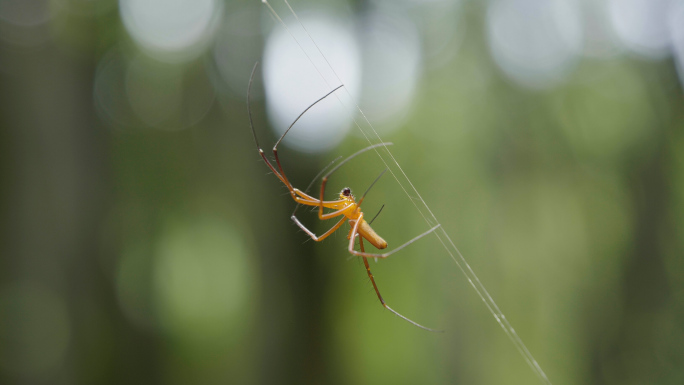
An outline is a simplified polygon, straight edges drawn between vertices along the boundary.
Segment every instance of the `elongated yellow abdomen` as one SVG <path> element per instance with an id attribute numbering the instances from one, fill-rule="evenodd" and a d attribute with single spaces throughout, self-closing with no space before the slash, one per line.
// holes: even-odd
<path id="1" fill-rule="evenodd" d="M 385 249 L 388 245 L 386 241 L 377 234 L 365 220 L 361 219 L 361 223 L 359 225 L 358 229 L 358 233 L 365 239 L 369 241 L 372 245 L 378 249 Z"/>

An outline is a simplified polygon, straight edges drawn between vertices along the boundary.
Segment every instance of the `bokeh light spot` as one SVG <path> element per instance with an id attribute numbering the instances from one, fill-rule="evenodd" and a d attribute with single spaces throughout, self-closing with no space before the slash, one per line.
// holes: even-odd
<path id="1" fill-rule="evenodd" d="M 672 4 L 669 14 L 668 22 L 671 44 L 672 51 L 677 68 L 678 73 L 681 84 L 684 86 L 684 2 L 680 1 Z"/>
<path id="2" fill-rule="evenodd" d="M 128 67 L 128 59 L 117 49 L 112 49 L 100 59 L 96 69 L 93 90 L 93 96 L 96 109 L 100 118 L 113 126 L 125 126 L 132 125 L 135 120 L 129 104 L 126 93 L 125 80 Z"/>
<path id="3" fill-rule="evenodd" d="M 610 163 L 615 162 L 631 150 L 637 149 L 646 150 L 649 136 L 652 132 L 652 111 L 646 98 L 646 86 L 629 66 L 614 65 L 603 70 L 602 76 L 597 76 L 598 71 L 594 71 L 591 83 L 573 86 L 562 100 L 559 111 L 564 118 L 562 126 L 571 146 L 585 157 L 590 156 Z"/>
<path id="4" fill-rule="evenodd" d="M 202 67 L 190 66 L 159 62 L 141 54 L 130 57 L 117 49 L 113 49 L 102 58 L 96 71 L 94 89 L 94 99 L 101 117 L 114 126 L 138 126 L 151 127 L 164 130 L 179 130 L 187 128 L 197 123 L 205 117 L 213 104 L 215 97 L 214 88 Z"/>
<path id="5" fill-rule="evenodd" d="M 165 122 L 171 120 L 174 114 L 181 109 L 182 101 L 182 69 L 158 66 L 147 61 L 141 57 L 137 57 L 128 68 L 126 79 L 126 92 L 132 109 L 141 120 L 148 125 L 156 127 L 163 127 Z"/>
<path id="6" fill-rule="evenodd" d="M 396 15 L 390 16 L 386 14 L 370 13 L 363 21 L 362 41 L 364 78 L 361 107 L 370 120 L 374 122 L 381 133 L 386 134 L 404 122 L 411 109 L 418 82 L 421 76 L 422 68 L 421 48 L 420 39 L 416 27 L 410 19 Z"/>
<path id="7" fill-rule="evenodd" d="M 263 71 L 267 101 L 267 112 L 277 135 L 281 135 L 300 113 L 312 103 L 340 84 L 332 84 L 327 87 L 308 58 L 286 30 L 275 28 L 268 38 L 264 52 Z M 343 21 L 320 13 L 300 17 L 310 34 L 315 37 L 317 44 L 325 54 L 330 63 L 334 63 L 335 70 L 342 80 L 345 87 L 337 91 L 341 93 L 349 92 L 353 99 L 358 99 L 361 73 L 361 66 L 359 48 L 350 26 Z M 332 95 L 307 112 L 297 123 L 285 139 L 287 145 L 301 151 L 310 153 L 326 151 L 341 142 L 351 127 L 353 106 L 343 105 Z M 307 51 L 318 52 L 303 31 L 292 30 Z M 327 67 L 326 62 L 316 63 L 320 68 Z"/>
<path id="8" fill-rule="evenodd" d="M 669 39 L 667 17 L 671 0 L 610 0 L 610 13 L 612 24 L 623 43 L 631 50 L 643 56 L 655 59 L 664 58 L 669 52 Z"/>
<path id="9" fill-rule="evenodd" d="M 158 240 L 153 278 L 158 318 L 163 329 L 177 338 L 193 345 L 204 345 L 228 339 L 237 339 L 240 331 L 249 324 L 250 312 L 249 304 L 255 293 L 254 287 L 259 286 L 242 236 L 235 227 L 219 219 L 204 218 L 192 221 L 172 221 L 167 224 L 166 229 Z"/>
<path id="10" fill-rule="evenodd" d="M 593 58 L 609 58 L 621 53 L 624 49 L 615 30 L 610 23 L 610 9 L 608 0 L 582 0 L 581 4 L 584 35 L 584 46 L 583 51 L 584 55 Z"/>
<path id="11" fill-rule="evenodd" d="M 214 62 L 215 82 L 219 86 L 225 85 L 233 96 L 244 98 L 249 78 L 244 74 L 249 74 L 255 62 L 259 60 L 261 53 L 263 41 L 263 37 L 257 23 L 260 19 L 260 13 L 252 7 L 245 6 L 234 10 L 226 15 L 222 27 L 217 31 L 214 45 L 212 51 Z M 257 96 L 262 94 L 261 89 L 254 87 L 252 95 L 253 100 L 258 100 Z"/>
<path id="12" fill-rule="evenodd" d="M 553 0 L 498 0 L 489 3 L 486 24 L 489 46 L 495 61 L 507 76 L 517 83 L 530 88 L 547 88 L 563 80 L 576 61 L 582 47 L 582 31 L 577 6 L 573 1 Z"/>
<path id="13" fill-rule="evenodd" d="M 211 35 L 213 25 L 221 13 L 221 3 L 216 0 L 120 0 L 120 9 L 121 17 L 126 28 L 135 41 L 147 51 L 156 57 L 171 60 L 184 60 L 196 57 L 205 47 Z"/>
<path id="14" fill-rule="evenodd" d="M 52 17 L 49 0 L 4 0 L 0 2 L 0 38 L 5 41 L 14 44 L 24 46 L 33 46 L 42 43 L 48 38 L 49 34 L 47 28 L 43 28 Z"/>

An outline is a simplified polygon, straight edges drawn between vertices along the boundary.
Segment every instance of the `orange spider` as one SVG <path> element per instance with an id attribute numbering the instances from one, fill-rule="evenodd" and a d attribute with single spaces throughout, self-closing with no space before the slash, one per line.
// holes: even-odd
<path id="1" fill-rule="evenodd" d="M 291 218 L 295 223 L 315 241 L 322 241 L 340 228 L 345 221 L 349 222 L 351 228 L 347 237 L 349 241 L 348 246 L 349 253 L 362 257 L 367 272 L 382 306 L 396 315 L 416 326 L 429 331 L 438 331 L 421 325 L 398 313 L 387 305 L 381 295 L 371 272 L 367 258 L 386 258 L 437 229 L 438 225 L 391 251 L 380 254 L 369 253 L 365 252 L 363 241 L 365 239 L 378 249 L 384 249 L 388 246 L 387 242 L 374 231 L 366 220 L 360 206 L 369 190 L 387 170 L 380 174 L 357 203 L 348 186 L 341 190 L 338 200 L 328 201 L 324 200 L 325 189 L 329 176 L 351 159 L 365 152 L 380 146 L 391 145 L 391 143 L 381 143 L 369 146 L 351 155 L 328 172 L 322 177 L 320 193 L 320 199 L 315 198 L 300 190 L 293 187 L 285 175 L 278 156 L 277 147 L 293 126 L 309 109 L 339 89 L 342 85 L 336 88 L 307 107 L 293 122 L 274 145 L 273 152 L 277 168 L 275 168 L 265 155 L 259 144 L 253 124 L 250 103 L 250 97 L 251 85 L 258 65 L 257 61 L 252 71 L 248 87 L 247 103 L 250 125 L 258 151 L 265 163 L 281 182 L 287 187 L 292 198 L 300 205 L 315 206 L 319 208 L 318 213 L 319 220 L 325 220 L 343 216 L 336 224 L 322 235 L 318 236 L 303 225 L 296 216 L 296 208 Z M 353 250 L 357 236 L 359 240 L 360 251 Z M 334 210 L 325 214 L 324 208 Z"/>

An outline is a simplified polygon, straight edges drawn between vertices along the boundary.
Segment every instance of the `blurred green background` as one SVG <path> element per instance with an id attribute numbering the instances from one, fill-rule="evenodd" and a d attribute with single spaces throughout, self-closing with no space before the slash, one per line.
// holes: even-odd
<path id="1" fill-rule="evenodd" d="M 346 253 L 346 226 L 323 243 L 313 242 L 289 220 L 295 203 L 257 155 L 247 119 L 246 94 L 251 65 L 262 60 L 251 95 L 254 120 L 265 150 L 309 103 L 331 90 L 294 40 L 260 1 L 182 0 L 1 0 L 0 15 L 0 384 L 372 384 L 395 383 L 529 384 L 540 383 L 434 235 L 370 267 L 388 304 L 411 319 L 446 332 L 438 335 L 414 327 L 381 308 L 360 261 Z M 682 384 L 684 375 L 684 2 L 667 0 L 317 1 L 292 0 L 291 4 L 342 78 L 350 101 L 359 104 L 429 206 L 554 384 Z M 301 189 L 333 159 L 369 145 L 351 120 L 361 118 L 330 98 L 295 127 L 280 152 L 289 179 Z M 393 248 L 429 228 L 402 187 L 388 173 L 368 195 L 363 210 L 370 216 L 386 205 L 373 226 Z M 329 200 L 345 185 L 360 195 L 386 166 L 371 152 L 342 167 L 329 184 Z M 319 234 L 332 225 L 303 210 L 303 221 Z M 280 0 L 272 5 L 299 39 L 296 23 Z"/>

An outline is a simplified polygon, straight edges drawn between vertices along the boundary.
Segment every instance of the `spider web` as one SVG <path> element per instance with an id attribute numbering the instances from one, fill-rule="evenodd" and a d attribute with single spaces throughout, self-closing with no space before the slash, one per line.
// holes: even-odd
<path id="1" fill-rule="evenodd" d="M 456 264 L 497 322 L 533 371 L 544 384 L 552 384 L 545 373 L 479 279 L 444 228 L 440 226 L 434 233 L 448 254 Z M 267 0 L 262 0 L 272 16 L 288 33 L 306 56 L 329 89 L 343 83 L 341 79 L 328 59 L 317 44 L 287 0 L 283 0 L 298 25 L 304 31 L 305 39 L 309 40 L 303 44 L 295 35 Z M 431 227 L 441 224 L 386 145 L 375 147 L 375 152 L 425 221 Z M 344 107 L 353 106 L 361 118 L 353 117 L 353 122 L 370 145 L 384 143 L 380 136 L 358 104 L 347 89 L 343 87 L 344 92 L 337 92 L 333 94 Z M 304 45 L 313 45 L 313 53 L 306 50 Z M 317 56 L 314 61 L 313 55 Z"/>

